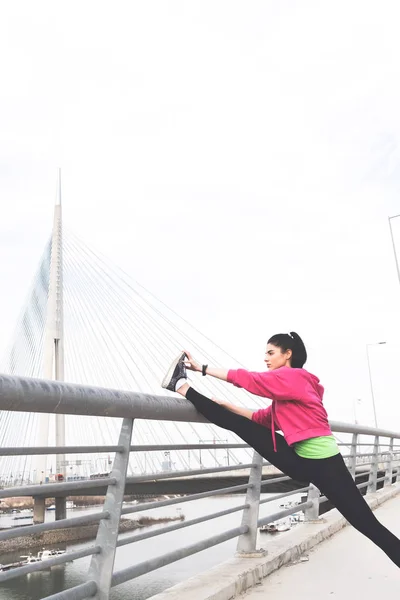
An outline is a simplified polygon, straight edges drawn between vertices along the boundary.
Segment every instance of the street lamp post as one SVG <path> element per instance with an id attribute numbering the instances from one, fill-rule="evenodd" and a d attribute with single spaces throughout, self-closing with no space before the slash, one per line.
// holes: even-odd
<path id="1" fill-rule="evenodd" d="M 370 346 L 383 345 L 387 343 L 384 341 L 382 342 L 374 343 L 370 344 L 366 344 L 367 358 L 368 367 L 370 384 L 371 392 L 373 407 L 374 415 L 375 427 L 378 428 L 375 400 L 374 395 L 372 379 L 370 363 L 369 352 L 369 348 Z"/>
<path id="2" fill-rule="evenodd" d="M 394 254 L 395 259 L 396 267 L 399 283 L 400 283 L 400 270 L 399 263 L 397 257 L 396 248 L 393 233 L 391 221 L 393 219 L 400 217 L 400 213 L 399 215 L 395 215 L 391 217 L 388 217 L 390 231 L 392 243 Z"/>

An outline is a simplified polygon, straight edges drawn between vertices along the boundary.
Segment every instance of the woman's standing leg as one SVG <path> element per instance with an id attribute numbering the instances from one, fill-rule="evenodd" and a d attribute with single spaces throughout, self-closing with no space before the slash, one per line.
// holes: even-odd
<path id="1" fill-rule="evenodd" d="M 385 552 L 396 565 L 400 568 L 400 540 L 378 521 L 361 494 L 345 464 L 342 455 L 339 454 L 330 458 L 317 460 L 303 459 L 308 465 L 311 480 L 333 504 L 351 525 L 367 537 Z"/>
<path id="2" fill-rule="evenodd" d="M 283 436 L 276 434 L 276 443 L 277 451 L 274 450 L 271 430 L 229 410 L 199 393 L 190 387 L 186 394 L 186 398 L 195 406 L 198 411 L 202 414 L 211 422 L 225 429 L 231 430 L 235 433 L 258 452 L 262 456 L 294 480 L 302 482 L 308 482 L 307 471 L 303 462 L 288 445 Z"/>

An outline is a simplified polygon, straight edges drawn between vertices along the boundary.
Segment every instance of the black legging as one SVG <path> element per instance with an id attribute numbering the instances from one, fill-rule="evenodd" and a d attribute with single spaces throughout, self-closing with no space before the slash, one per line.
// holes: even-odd
<path id="1" fill-rule="evenodd" d="M 346 466 L 341 454 L 325 459 L 307 459 L 299 457 L 287 443 L 282 435 L 276 434 L 276 442 L 277 452 L 274 451 L 271 430 L 231 411 L 197 392 L 193 388 L 189 388 L 186 397 L 209 421 L 219 426 L 234 432 L 268 461 L 295 480 L 313 483 L 332 503 L 341 513 L 347 521 L 384 551 L 395 564 L 400 568 L 400 540 L 378 521 L 361 494 Z"/>

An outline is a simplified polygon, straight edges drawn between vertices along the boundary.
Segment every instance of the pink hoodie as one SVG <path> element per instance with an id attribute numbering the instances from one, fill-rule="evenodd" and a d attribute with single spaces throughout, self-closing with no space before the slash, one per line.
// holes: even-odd
<path id="1" fill-rule="evenodd" d="M 256 395 L 272 399 L 272 405 L 253 413 L 252 420 L 266 427 L 271 429 L 275 452 L 276 446 L 275 430 L 278 429 L 282 431 L 288 444 L 292 445 L 300 441 L 315 437 L 332 435 L 327 414 L 322 401 L 324 389 L 316 376 L 301 368 L 282 367 L 276 370 L 265 372 L 251 372 L 241 369 L 228 371 L 228 381 L 238 387 L 243 388 Z"/>

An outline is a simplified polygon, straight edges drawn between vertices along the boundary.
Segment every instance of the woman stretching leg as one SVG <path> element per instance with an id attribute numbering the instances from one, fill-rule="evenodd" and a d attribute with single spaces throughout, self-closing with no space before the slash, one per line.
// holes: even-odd
<path id="1" fill-rule="evenodd" d="M 276 434 L 276 453 L 274 450 L 271 431 L 249 419 L 234 413 L 196 392 L 193 388 L 188 386 L 185 397 L 192 402 L 198 411 L 213 423 L 234 432 L 257 451 L 261 455 L 293 479 L 307 482 L 312 481 L 352 525 L 382 549 L 400 568 L 400 541 L 378 521 L 359 491 L 340 454 L 324 459 L 307 459 L 299 457 L 288 445 L 282 435 Z"/>
<path id="2" fill-rule="evenodd" d="M 358 489 L 343 460 L 329 426 L 327 415 L 322 403 L 323 389 L 317 378 L 302 368 L 307 357 L 304 345 L 300 337 L 293 332 L 289 334 L 277 334 L 268 341 L 265 363 L 270 371 L 259 373 L 237 370 L 216 369 L 197 363 L 188 352 L 181 354 L 171 367 L 162 384 L 165 388 L 176 391 L 193 403 L 197 410 L 213 423 L 234 432 L 266 459 L 295 480 L 314 483 L 351 524 L 384 551 L 395 564 L 400 568 L 400 540 L 378 521 Z M 253 411 L 218 400 L 211 400 L 200 394 L 187 384 L 186 369 L 202 372 L 246 389 L 250 392 L 273 400 L 272 405 L 264 409 Z M 276 433 L 275 429 L 283 430 L 284 437 Z"/>

